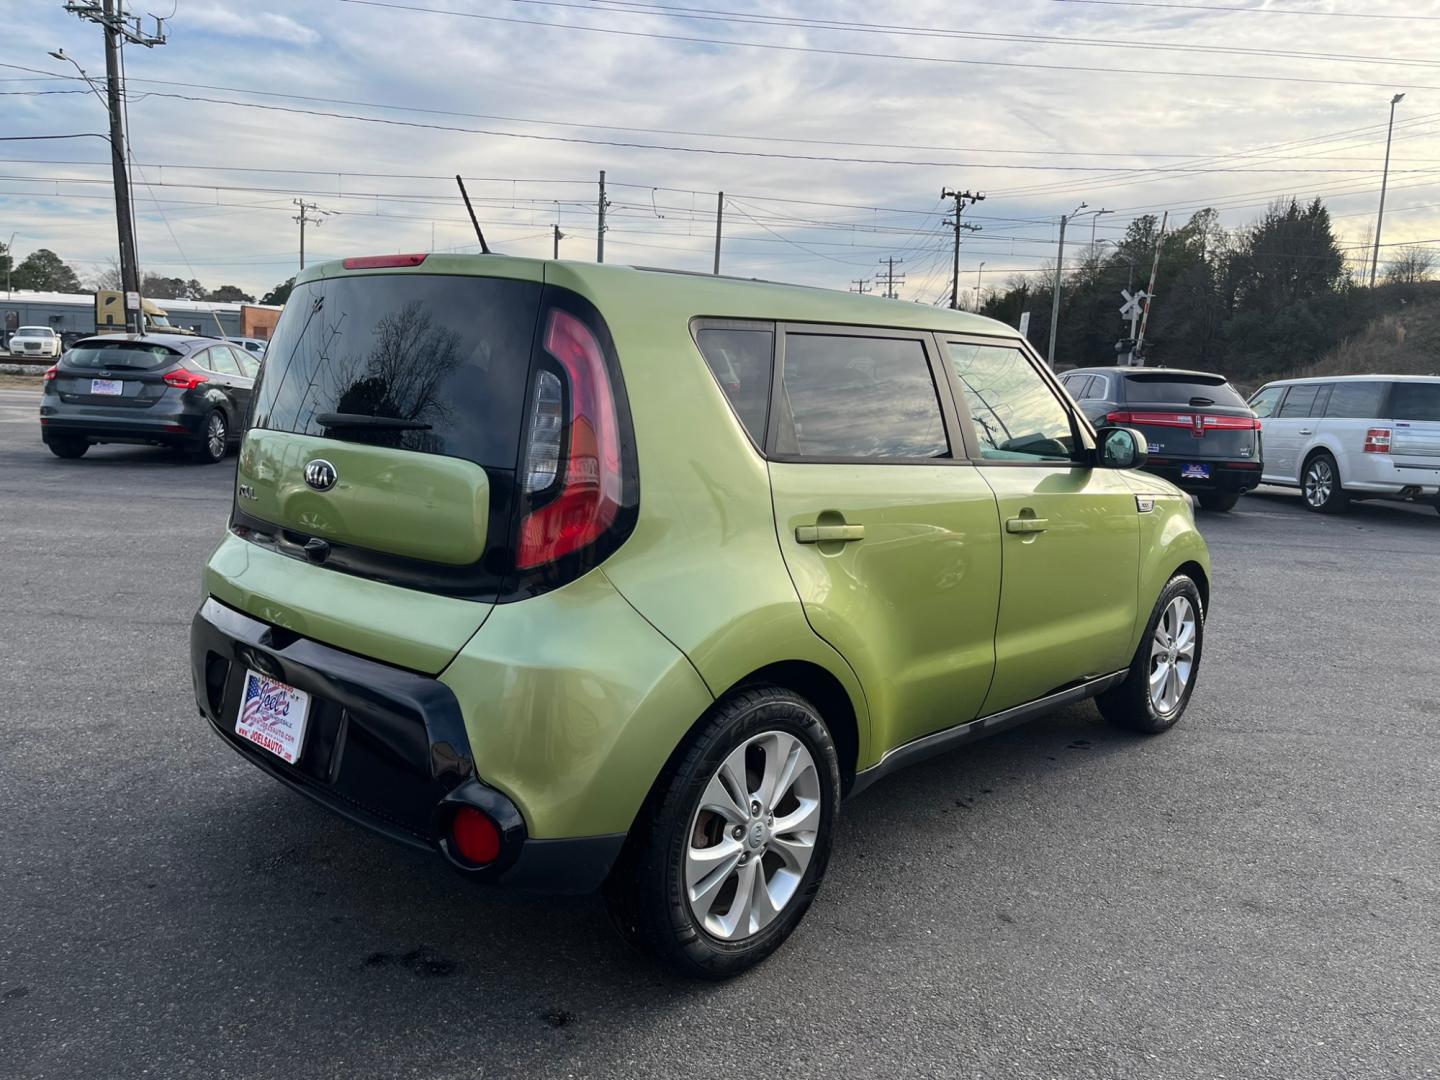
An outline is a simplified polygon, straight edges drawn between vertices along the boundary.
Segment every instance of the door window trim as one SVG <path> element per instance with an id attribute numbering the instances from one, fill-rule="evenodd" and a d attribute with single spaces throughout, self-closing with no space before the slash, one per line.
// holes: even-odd
<path id="1" fill-rule="evenodd" d="M 946 390 L 945 374 L 937 372 L 937 365 L 943 369 L 949 362 L 941 351 L 933 333 L 928 331 L 845 324 L 815 323 L 777 320 L 774 324 L 776 334 L 764 452 L 766 459 L 781 463 L 867 465 L 972 465 L 967 445 L 962 439 L 963 431 L 952 397 Z M 820 336 L 918 341 L 922 346 L 949 451 L 946 457 L 906 457 L 816 456 L 780 453 L 777 448 L 784 387 L 784 367 L 787 338 L 791 336 Z"/>

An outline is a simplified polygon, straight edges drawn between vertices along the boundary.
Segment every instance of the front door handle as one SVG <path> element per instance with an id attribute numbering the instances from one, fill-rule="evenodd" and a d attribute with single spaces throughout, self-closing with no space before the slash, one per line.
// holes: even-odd
<path id="1" fill-rule="evenodd" d="M 1033 517 L 1017 517 L 1006 520 L 1006 531 L 1015 534 L 1033 534 L 1045 531 L 1048 526 L 1048 519 Z"/>
<path id="2" fill-rule="evenodd" d="M 863 524 L 848 525 L 820 525 L 798 526 L 795 531 L 796 543 L 807 544 L 833 542 L 848 542 L 862 540 L 865 534 Z"/>

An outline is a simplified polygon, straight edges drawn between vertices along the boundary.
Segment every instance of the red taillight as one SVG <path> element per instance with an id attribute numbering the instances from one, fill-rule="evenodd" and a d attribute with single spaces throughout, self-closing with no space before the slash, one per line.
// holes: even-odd
<path id="1" fill-rule="evenodd" d="M 43 380 L 47 382 L 53 381 L 58 376 L 58 365 L 53 365 L 45 371 L 43 375 Z"/>
<path id="2" fill-rule="evenodd" d="M 1259 419 L 1254 417 L 1242 417 L 1218 415 L 1204 415 L 1203 424 L 1206 429 L 1227 430 L 1259 430 L 1261 426 Z"/>
<path id="3" fill-rule="evenodd" d="M 1106 416 L 1106 423 L 1125 425 L 1140 424 L 1154 426 L 1189 428 L 1194 424 L 1193 414 L 1161 412 L 1113 411 Z"/>
<path id="4" fill-rule="evenodd" d="M 1391 453 L 1391 429 L 1383 428 L 1369 428 L 1366 433 L 1363 450 L 1367 453 L 1378 453 L 1387 454 Z"/>
<path id="5" fill-rule="evenodd" d="M 346 269 L 356 269 L 410 267 L 417 266 L 423 263 L 427 257 L 427 253 L 413 253 L 411 254 L 389 255 L 345 258 L 342 265 Z"/>
<path id="6" fill-rule="evenodd" d="M 557 309 L 550 312 L 544 340 L 545 351 L 562 365 L 568 378 L 568 450 L 557 472 L 562 486 L 552 501 L 526 515 L 521 524 L 516 566 L 527 570 L 554 561 L 596 542 L 615 521 L 621 505 L 622 479 L 620 438 L 616 409 L 603 351 L 594 334 L 578 317 Z M 555 439 L 545 426 L 532 423 L 525 476 L 544 475 L 547 469 L 533 465 L 532 459 L 543 458 Z M 541 380 L 537 380 L 536 395 L 545 392 Z"/>
<path id="7" fill-rule="evenodd" d="M 182 367 L 163 375 L 163 382 L 168 386 L 185 390 L 191 390 L 208 381 L 208 376 Z"/>
<path id="8" fill-rule="evenodd" d="M 494 862 L 498 858 L 501 848 L 501 835 L 499 827 L 490 817 L 474 807 L 462 806 L 454 815 L 450 828 L 451 839 L 455 852 L 463 859 L 473 864 L 484 865 Z"/>

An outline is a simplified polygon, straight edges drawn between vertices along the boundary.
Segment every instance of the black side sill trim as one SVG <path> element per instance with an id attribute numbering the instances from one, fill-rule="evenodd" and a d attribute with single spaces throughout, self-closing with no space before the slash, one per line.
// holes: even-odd
<path id="1" fill-rule="evenodd" d="M 1052 693 L 1028 703 L 923 736 L 887 752 L 877 764 L 857 773 L 846 796 L 853 797 L 890 773 L 1033 719 L 1067 705 L 1093 697 L 1123 682 L 1129 673 L 1129 668 L 1121 671 L 1098 677 Z"/>

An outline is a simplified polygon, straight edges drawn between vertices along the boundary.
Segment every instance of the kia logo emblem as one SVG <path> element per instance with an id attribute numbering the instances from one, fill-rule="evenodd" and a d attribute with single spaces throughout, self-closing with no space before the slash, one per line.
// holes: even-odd
<path id="1" fill-rule="evenodd" d="M 309 486 L 318 491 L 325 491 L 334 487 L 338 479 L 337 471 L 331 463 L 323 459 L 315 459 L 306 464 L 304 472 L 305 481 Z"/>

